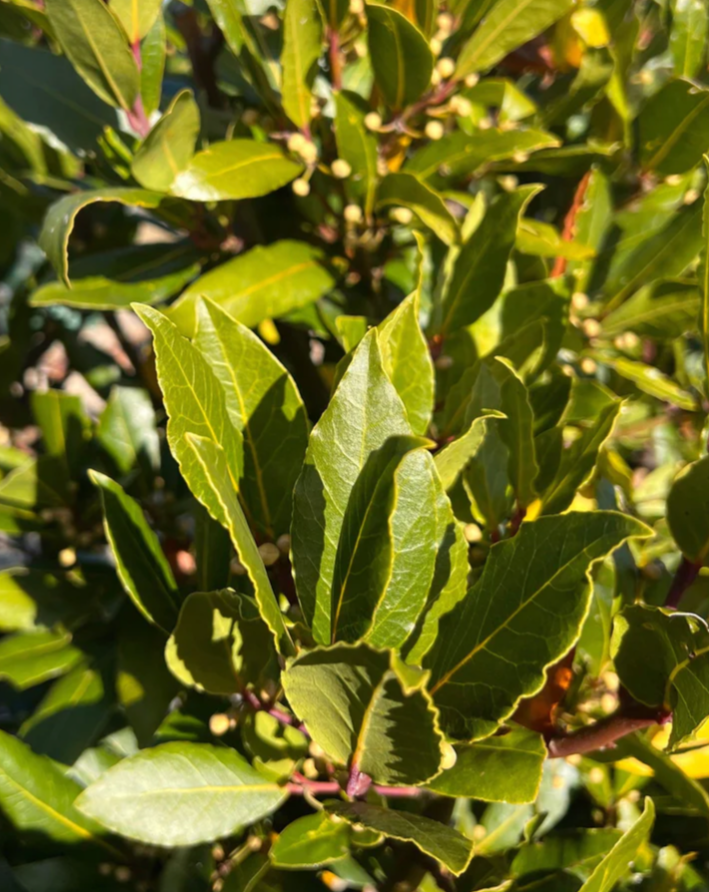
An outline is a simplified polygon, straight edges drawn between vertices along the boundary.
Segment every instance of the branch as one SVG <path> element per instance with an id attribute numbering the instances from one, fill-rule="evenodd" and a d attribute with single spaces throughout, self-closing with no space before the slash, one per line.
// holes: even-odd
<path id="1" fill-rule="evenodd" d="M 547 738 L 547 747 L 550 758 L 561 758 L 577 754 L 583 754 L 613 746 L 616 740 L 635 732 L 659 724 L 664 724 L 671 718 L 671 714 L 663 710 L 648 711 L 646 707 L 617 712 L 593 724 L 571 733 Z"/>
<path id="2" fill-rule="evenodd" d="M 588 184 L 590 180 L 591 173 L 589 170 L 581 179 L 575 192 L 571 206 L 564 220 L 564 226 L 562 234 L 562 240 L 568 242 L 572 241 L 575 235 L 576 219 L 578 213 L 582 205 Z M 566 258 L 562 257 L 557 257 L 550 275 L 551 279 L 563 276 L 566 270 L 567 264 Z"/>
<path id="3" fill-rule="evenodd" d="M 337 781 L 312 781 L 295 771 L 293 775 L 293 781 L 285 785 L 286 790 L 293 795 L 338 795 L 345 792 Z M 425 792 L 421 787 L 395 787 L 375 785 L 369 787 L 380 795 L 395 798 L 417 798 Z"/>
<path id="4" fill-rule="evenodd" d="M 676 609 L 684 593 L 690 587 L 697 577 L 702 566 L 702 563 L 693 563 L 683 556 L 676 572 L 665 601 L 665 607 Z"/>

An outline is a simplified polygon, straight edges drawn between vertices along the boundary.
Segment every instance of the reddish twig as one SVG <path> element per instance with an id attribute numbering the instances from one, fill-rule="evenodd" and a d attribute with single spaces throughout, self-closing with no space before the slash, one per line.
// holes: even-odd
<path id="1" fill-rule="evenodd" d="M 150 124 L 146 116 L 141 95 L 139 91 L 132 108 L 126 115 L 131 126 L 140 137 L 145 137 L 150 130 Z M 142 61 L 140 41 L 136 40 L 131 46 L 134 58 L 139 71 L 142 69 Z"/>
<path id="2" fill-rule="evenodd" d="M 676 609 L 680 601 L 686 590 L 690 587 L 697 577 L 702 566 L 702 563 L 694 563 L 683 557 L 676 572 L 665 601 L 665 607 Z"/>
<path id="3" fill-rule="evenodd" d="M 571 733 L 547 738 L 548 757 L 557 758 L 586 753 L 613 746 L 616 740 L 635 732 L 659 724 L 665 724 L 672 716 L 664 710 L 649 712 L 638 707 L 637 710 L 619 711 L 608 717 Z"/>
<path id="4" fill-rule="evenodd" d="M 342 90 L 342 63 L 340 49 L 339 32 L 333 28 L 328 29 L 329 49 L 329 56 L 331 79 L 333 89 L 337 91 Z"/>
<path id="5" fill-rule="evenodd" d="M 311 781 L 296 773 L 292 776 L 295 780 L 285 785 L 285 789 L 292 795 L 338 795 L 345 792 L 337 781 Z M 382 796 L 393 798 L 416 798 L 425 792 L 422 788 L 414 787 L 394 787 L 375 785 L 370 785 L 372 789 Z"/>
<path id="6" fill-rule="evenodd" d="M 577 186 L 571 206 L 565 218 L 562 234 L 562 240 L 568 242 L 572 241 L 575 234 L 576 218 L 582 204 L 587 189 L 591 174 L 589 170 L 582 178 Z M 562 257 L 557 257 L 551 272 L 551 278 L 555 278 L 563 276 L 566 270 L 567 264 L 567 259 Z"/>

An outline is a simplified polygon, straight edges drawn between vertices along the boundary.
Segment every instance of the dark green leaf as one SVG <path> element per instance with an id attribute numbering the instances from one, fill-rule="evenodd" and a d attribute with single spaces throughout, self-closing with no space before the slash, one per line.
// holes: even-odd
<path id="1" fill-rule="evenodd" d="M 694 83 L 684 80 L 675 80 L 668 83 L 649 100 L 638 117 L 640 160 L 644 169 L 655 171 L 662 176 L 683 173 L 699 163 L 709 141 L 709 91 L 700 89 Z"/>
<path id="2" fill-rule="evenodd" d="M 672 26 L 670 34 L 670 50 L 673 58 L 675 74 L 683 77 L 692 78 L 696 76 L 705 57 L 706 49 L 707 31 L 709 24 L 709 15 L 706 4 L 701 0 L 674 0 L 671 4 L 672 14 Z"/>
<path id="3" fill-rule="evenodd" d="M 138 388 L 117 386 L 113 388 L 105 409 L 100 417 L 96 435 L 98 440 L 113 460 L 121 474 L 126 474 L 133 468 L 141 468 L 148 476 L 158 471 L 160 460 L 160 445 L 154 408 L 147 392 Z"/>
<path id="4" fill-rule="evenodd" d="M 377 207 L 389 206 L 393 205 L 409 208 L 421 221 L 426 226 L 446 244 L 451 245 L 457 240 L 458 228 L 454 218 L 446 206 L 442 197 L 434 190 L 419 179 L 412 173 L 390 173 L 382 180 L 377 193 Z"/>
<path id="5" fill-rule="evenodd" d="M 419 98 L 430 82 L 433 65 L 433 57 L 426 38 L 402 13 L 391 7 L 369 2 L 367 8 L 369 50 L 376 82 L 388 104 L 395 109 L 400 109 Z"/>

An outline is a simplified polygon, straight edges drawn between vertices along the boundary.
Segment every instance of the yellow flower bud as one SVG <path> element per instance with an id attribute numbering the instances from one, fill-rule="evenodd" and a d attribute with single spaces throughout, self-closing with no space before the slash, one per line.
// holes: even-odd
<path id="1" fill-rule="evenodd" d="M 344 207 L 343 215 L 346 221 L 353 224 L 357 224 L 361 222 L 363 218 L 362 209 L 357 205 L 351 204 Z"/>
<path id="2" fill-rule="evenodd" d="M 425 133 L 428 138 L 434 141 L 441 139 L 444 134 L 444 126 L 440 121 L 432 120 L 427 123 L 425 129 Z"/>
<path id="3" fill-rule="evenodd" d="M 382 123 L 381 116 L 375 112 L 371 112 L 366 115 L 364 119 L 364 123 L 367 128 L 372 131 L 376 131 L 381 127 Z"/>
<path id="4" fill-rule="evenodd" d="M 391 219 L 403 225 L 407 225 L 413 220 L 413 214 L 410 209 L 402 207 L 393 208 L 390 214 Z"/>
<path id="5" fill-rule="evenodd" d="M 292 184 L 292 189 L 295 195 L 301 197 L 305 197 L 309 195 L 310 191 L 310 185 L 308 181 L 303 178 L 299 178 L 294 180 Z"/>
<path id="6" fill-rule="evenodd" d="M 276 563 L 280 557 L 280 551 L 276 544 L 268 542 L 260 545 L 258 549 L 260 555 L 265 566 L 268 567 Z"/>
<path id="7" fill-rule="evenodd" d="M 343 179 L 347 178 L 352 172 L 350 164 L 345 159 L 338 158 L 332 163 L 331 168 L 332 173 L 336 178 Z"/>
<path id="8" fill-rule="evenodd" d="M 437 69 L 443 79 L 447 79 L 451 77 L 455 70 L 455 61 L 449 57 L 444 57 L 439 60 L 436 66 Z"/>

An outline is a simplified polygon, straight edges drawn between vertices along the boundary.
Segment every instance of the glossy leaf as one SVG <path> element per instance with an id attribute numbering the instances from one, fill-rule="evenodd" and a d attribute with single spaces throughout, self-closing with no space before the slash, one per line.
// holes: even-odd
<path id="1" fill-rule="evenodd" d="M 491 67 L 513 50 L 531 40 L 563 16 L 572 6 L 571 0 L 499 0 L 489 11 L 460 53 L 455 75 L 461 78 L 473 72 L 485 70 Z"/>
<path id="2" fill-rule="evenodd" d="M 290 119 L 298 128 L 302 129 L 308 126 L 311 118 L 312 87 L 322 49 L 323 25 L 319 5 L 313 0 L 287 0 L 284 15 L 284 44 L 281 62 L 283 70 L 282 96 L 283 108 Z"/>
<path id="3" fill-rule="evenodd" d="M 329 812 L 338 816 L 353 824 L 358 824 L 391 838 L 411 842 L 423 852 L 441 862 L 456 876 L 464 871 L 472 858 L 473 850 L 472 842 L 448 826 L 421 815 L 388 809 L 362 802 L 330 803 L 327 808 Z"/>
<path id="4" fill-rule="evenodd" d="M 526 729 L 515 729 L 507 733 L 470 745 L 456 747 L 456 765 L 442 773 L 426 786 L 438 794 L 456 797 L 468 797 L 486 801 L 517 803 L 533 802 L 537 796 L 542 776 L 542 767 L 548 753 L 542 735 Z"/>
<path id="5" fill-rule="evenodd" d="M 335 94 L 335 105 L 336 111 L 334 123 L 337 143 L 338 156 L 349 163 L 352 172 L 345 184 L 353 198 L 364 198 L 365 216 L 371 217 L 377 180 L 377 143 L 375 135 L 366 128 L 364 121 L 367 111 L 367 106 L 357 94 L 349 91 L 343 91 Z"/>
<path id="6" fill-rule="evenodd" d="M 71 844 L 94 842 L 106 847 L 114 857 L 118 853 L 97 835 L 100 831 L 96 824 L 77 811 L 73 804 L 81 789 L 77 783 L 66 776 L 59 766 L 46 757 L 34 754 L 28 746 L 9 734 L 0 730 L 0 807 L 18 830 L 40 833 L 57 842 Z"/>
<path id="7" fill-rule="evenodd" d="M 158 207 L 163 198 L 160 194 L 143 190 L 123 187 L 113 187 L 70 194 L 51 205 L 44 220 L 38 241 L 58 275 L 70 288 L 67 251 L 69 238 L 73 229 L 76 217 L 81 210 L 91 204 L 101 202 L 117 202 L 125 205 L 152 208 Z"/>
<path id="8" fill-rule="evenodd" d="M 324 866 L 349 854 L 351 831 L 350 825 L 343 821 L 335 821 L 325 810 L 298 819 L 289 824 L 279 836 L 269 853 L 272 861 L 278 868 L 300 868 Z"/>
<path id="9" fill-rule="evenodd" d="M 382 446 L 389 437 L 411 433 L 404 406 L 384 370 L 376 331 L 370 331 L 359 345 L 330 403 L 312 432 L 303 468 L 295 486 L 293 507 L 292 544 L 293 562 L 299 602 L 317 643 L 329 643 L 331 634 L 331 592 L 337 547 L 346 507 L 356 480 L 370 455 Z M 333 442 L 349 460 L 344 464 L 335 463 L 331 450 Z"/>
<path id="10" fill-rule="evenodd" d="M 395 109 L 400 109 L 419 98 L 429 84 L 433 67 L 433 57 L 426 38 L 403 14 L 391 7 L 376 3 L 367 3 L 368 43 L 376 83 L 388 104 Z"/>
<path id="11" fill-rule="evenodd" d="M 101 99 L 126 111 L 131 110 L 139 90 L 139 72 L 124 32 L 111 10 L 100 0 L 47 0 L 46 9 L 58 41 L 76 69 Z"/>
<path id="12" fill-rule="evenodd" d="M 131 164 L 131 171 L 136 180 L 145 188 L 161 192 L 167 192 L 178 174 L 187 167 L 194 153 L 200 126 L 199 109 L 190 91 L 184 90 L 176 95 L 162 116 L 139 146 Z M 130 0 L 133 4 L 137 5 L 137 0 Z"/>
<path id="13" fill-rule="evenodd" d="M 699 89 L 691 81 L 675 80 L 670 82 L 650 99 L 638 117 L 640 153 L 641 163 L 644 169 L 656 171 L 661 176 L 683 173 L 700 162 L 709 138 L 709 91 Z"/>
<path id="14" fill-rule="evenodd" d="M 233 749 L 177 741 L 145 750 L 116 764 L 83 792 L 76 803 L 78 809 L 107 828 L 126 837 L 154 845 L 171 846 L 193 845 L 231 835 L 243 826 L 254 822 L 274 811 L 285 798 L 282 789 L 262 777 Z M 141 808 L 135 809 L 135 796 L 140 796 Z"/>
<path id="15" fill-rule="evenodd" d="M 7 681 L 15 688 L 22 690 L 65 674 L 78 664 L 83 658 L 82 652 L 71 643 L 71 635 L 63 631 L 49 631 L 40 630 L 3 637 L 0 643 L 0 679 Z"/>
<path id="16" fill-rule="evenodd" d="M 234 426 L 242 435 L 242 455 L 238 458 L 240 496 L 252 521 L 272 542 L 290 529 L 292 489 L 301 468 L 308 440 L 308 422 L 300 395 L 288 372 L 255 335 L 209 300 L 198 304 L 198 326 L 194 343 L 211 367 L 224 389 L 227 410 Z"/>
<path id="17" fill-rule="evenodd" d="M 261 620 L 256 606 L 245 597 L 231 590 L 207 593 L 193 593 L 188 596 L 181 608 L 178 622 L 166 646 L 166 661 L 172 673 L 185 685 L 215 694 L 224 695 L 241 693 L 249 683 L 260 689 L 274 670 L 275 654 L 269 629 Z"/>
<path id="18" fill-rule="evenodd" d="M 196 304 L 200 296 L 208 298 L 243 325 L 254 327 L 267 318 L 277 318 L 289 312 L 306 306 L 326 294 L 334 284 L 333 277 L 323 264 L 323 256 L 320 251 L 304 242 L 284 240 L 265 247 L 257 247 L 218 266 L 199 278 L 185 290 L 168 312 L 169 317 L 185 335 L 192 337 L 196 329 Z"/>
<path id="19" fill-rule="evenodd" d="M 135 605 L 145 618 L 169 633 L 176 622 L 178 609 L 177 586 L 168 562 L 163 552 L 156 534 L 149 526 L 138 503 L 124 492 L 119 484 L 97 471 L 90 471 L 91 481 L 100 489 L 104 515 L 104 528 L 115 558 L 117 571 L 124 588 Z"/>
<path id="20" fill-rule="evenodd" d="M 189 448 L 193 451 L 196 461 L 187 480 L 192 486 L 193 491 L 215 520 L 219 521 L 229 532 L 240 563 L 245 567 L 254 590 L 254 597 L 261 616 L 273 635 L 280 654 L 288 655 L 293 652 L 293 645 L 261 557 L 238 499 L 226 461 L 224 450 L 213 440 L 188 433 L 185 438 Z"/>
<path id="21" fill-rule="evenodd" d="M 153 26 L 160 11 L 160 0 L 110 0 L 110 7 L 122 24 L 131 44 L 134 44 L 145 37 Z"/>
<path id="22" fill-rule="evenodd" d="M 390 173 L 384 178 L 377 192 L 377 207 L 394 206 L 409 208 L 421 221 L 426 226 L 446 244 L 450 245 L 457 240 L 458 228 L 455 220 L 439 194 L 411 173 Z"/>
<path id="23" fill-rule="evenodd" d="M 510 716 L 521 697 L 533 694 L 543 685 L 545 670 L 569 649 L 578 635 L 588 607 L 589 592 L 585 584 L 590 566 L 630 537 L 645 537 L 649 530 L 637 520 L 612 512 L 598 511 L 592 514 L 575 513 L 546 517 L 522 526 L 514 539 L 493 546 L 480 579 L 463 600 L 441 623 L 438 641 L 423 663 L 431 672 L 431 693 L 441 713 L 443 729 L 454 737 L 480 738 L 489 735 L 501 721 Z M 523 651 L 525 663 L 518 662 Z M 537 626 L 544 631 L 535 634 Z"/>
<path id="24" fill-rule="evenodd" d="M 293 180 L 302 170 L 301 164 L 288 158 L 279 146 L 243 139 L 211 143 L 210 147 L 195 155 L 185 169 L 180 172 L 173 182 L 170 191 L 174 195 L 195 201 L 220 201 L 229 199 L 236 200 L 263 196 L 280 188 Z"/>
<path id="25" fill-rule="evenodd" d="M 436 713 L 422 684 L 423 676 L 397 662 L 390 652 L 380 651 L 363 644 L 353 646 L 341 643 L 302 654 L 290 663 L 282 679 L 288 701 L 313 738 L 335 762 L 357 770 L 382 783 L 410 784 L 423 783 L 439 771 L 442 737 L 438 729 Z"/>
<path id="26" fill-rule="evenodd" d="M 505 417 L 502 412 L 494 411 L 473 419 L 466 431 L 443 448 L 437 452 L 434 458 L 437 470 L 445 490 L 449 492 L 470 460 L 477 452 L 484 440 L 488 427 L 488 419 L 493 418 L 501 418 Z"/>
<path id="27" fill-rule="evenodd" d="M 438 312 L 436 330 L 443 335 L 449 334 L 475 321 L 489 309 L 502 289 L 507 262 L 515 240 L 518 219 L 524 208 L 539 190 L 538 186 L 526 186 L 515 191 L 498 196 L 485 215 L 482 222 L 458 253 L 452 276 Z"/>

